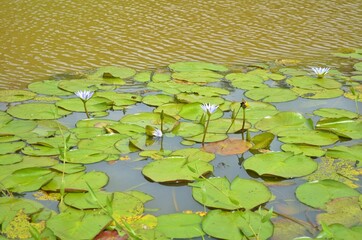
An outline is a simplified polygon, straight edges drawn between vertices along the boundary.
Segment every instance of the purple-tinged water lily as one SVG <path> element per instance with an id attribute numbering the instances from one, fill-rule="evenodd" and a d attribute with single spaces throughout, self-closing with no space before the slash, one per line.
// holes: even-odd
<path id="1" fill-rule="evenodd" d="M 214 105 L 209 103 L 205 103 L 201 105 L 201 107 L 205 113 L 209 114 L 213 114 L 217 109 L 219 107 L 218 105 Z"/>
<path id="2" fill-rule="evenodd" d="M 93 91 L 83 90 L 85 91 L 80 90 L 78 91 L 76 91 L 75 94 L 77 96 L 83 101 L 87 101 L 93 96 L 94 92 Z"/>
<path id="3" fill-rule="evenodd" d="M 83 90 L 85 91 L 80 90 L 78 91 L 76 91 L 75 94 L 77 96 L 82 100 L 84 107 L 85 112 L 87 116 L 87 118 L 90 118 L 87 108 L 86 103 L 93 95 L 94 93 L 93 91 Z"/>
<path id="4" fill-rule="evenodd" d="M 161 138 L 163 135 L 162 131 L 159 129 L 155 128 L 155 129 L 152 133 L 153 136 L 156 137 Z"/>
<path id="5" fill-rule="evenodd" d="M 330 68 L 326 67 L 327 68 L 317 67 L 313 67 L 311 68 L 317 76 L 318 78 L 322 78 L 329 72 Z"/>

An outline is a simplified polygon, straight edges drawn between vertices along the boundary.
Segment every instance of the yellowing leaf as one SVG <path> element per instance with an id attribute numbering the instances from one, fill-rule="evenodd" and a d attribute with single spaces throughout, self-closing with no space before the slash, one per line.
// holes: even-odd
<path id="1" fill-rule="evenodd" d="M 223 155 L 228 155 L 241 154 L 247 151 L 252 147 L 251 143 L 244 140 L 238 139 L 229 139 L 229 138 L 224 140 L 207 144 L 204 147 L 205 152 L 216 153 Z"/>

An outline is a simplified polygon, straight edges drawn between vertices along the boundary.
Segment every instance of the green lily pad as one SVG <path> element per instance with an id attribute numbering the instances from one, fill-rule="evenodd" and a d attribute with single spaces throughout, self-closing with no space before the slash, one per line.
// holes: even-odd
<path id="1" fill-rule="evenodd" d="M 312 145 L 321 146 L 329 145 L 333 144 L 339 140 L 338 136 L 332 133 L 322 131 L 308 130 L 285 130 L 287 131 L 282 131 L 278 133 L 279 140 L 284 143 L 304 144 L 308 144 Z"/>
<path id="2" fill-rule="evenodd" d="M 60 159 L 62 160 L 71 163 L 77 163 L 88 164 L 92 163 L 99 162 L 106 159 L 108 156 L 108 154 L 103 152 L 103 151 L 92 149 L 74 149 L 76 150 L 71 150 L 66 153 L 66 159 L 62 158 Z"/>
<path id="3" fill-rule="evenodd" d="M 357 62 L 359 63 L 355 63 L 353 66 L 353 68 L 357 71 L 362 71 L 362 62 Z"/>
<path id="4" fill-rule="evenodd" d="M 194 199 L 204 205 L 213 208 L 217 208 L 230 210 L 243 209 L 251 209 L 264 203 L 269 201 L 271 197 L 271 192 L 265 185 L 255 180 L 236 178 L 230 183 L 227 178 L 218 178 L 213 178 L 205 179 L 189 184 L 192 188 L 192 194 Z"/>
<path id="5" fill-rule="evenodd" d="M 37 95 L 34 93 L 29 91 L 21 90 L 0 90 L 0 102 L 19 102 L 28 100 L 32 99 Z"/>
<path id="6" fill-rule="evenodd" d="M 19 142 L 10 142 L 0 143 L 0 154 L 14 153 L 15 152 L 25 147 L 25 143 L 21 141 Z"/>
<path id="7" fill-rule="evenodd" d="M 80 164 L 66 163 L 59 163 L 59 164 L 52 166 L 51 169 L 55 170 L 55 171 L 67 174 L 75 173 L 84 171 L 86 169 L 84 165 Z"/>
<path id="8" fill-rule="evenodd" d="M 191 92 L 196 93 L 203 96 L 210 97 L 216 97 L 222 95 L 226 95 L 230 93 L 228 90 L 221 88 L 217 87 L 205 86 L 194 86 L 196 87 L 192 87 Z"/>
<path id="9" fill-rule="evenodd" d="M 217 73 L 209 70 L 195 70 L 191 71 L 187 71 L 177 72 L 172 73 L 172 77 L 174 80 L 191 82 L 194 83 L 208 83 L 221 81 L 219 80 L 224 77 L 223 76 L 223 75 Z"/>
<path id="10" fill-rule="evenodd" d="M 226 79 L 231 81 L 231 83 L 234 87 L 246 90 L 249 90 L 257 88 L 264 88 L 268 87 L 268 86 L 264 84 L 264 80 L 263 77 L 256 75 L 252 74 L 238 73 L 232 73 L 225 76 Z"/>
<path id="11" fill-rule="evenodd" d="M 332 236 L 333 238 L 333 240 L 344 240 L 349 239 L 354 240 L 358 240 L 362 238 L 362 227 L 360 226 L 356 226 L 349 228 L 341 224 L 333 224 L 329 226 L 328 227 L 325 231 L 323 231 L 318 235 L 325 236 Z M 362 55 L 361 58 L 362 60 Z"/>
<path id="12" fill-rule="evenodd" d="M 346 160 L 353 161 L 361 161 L 362 157 L 362 144 L 355 144 L 357 145 L 349 146 L 335 146 L 331 148 L 328 148 L 326 154 L 327 157 L 331 157 L 333 158 Z"/>
<path id="13" fill-rule="evenodd" d="M 66 96 L 71 95 L 74 93 L 67 91 L 65 91 L 59 88 L 58 87 L 59 81 L 55 80 L 46 80 L 44 81 L 34 82 L 28 85 L 28 87 L 30 90 L 39 94 L 49 95 L 58 96 Z"/>
<path id="14" fill-rule="evenodd" d="M 87 173 L 81 172 L 70 174 L 66 174 L 64 177 L 64 185 L 65 191 L 76 192 L 81 192 L 88 191 L 88 185 L 95 190 L 99 189 L 105 186 L 108 182 L 108 177 L 105 173 L 101 172 L 92 171 Z M 42 187 L 42 190 L 49 191 L 53 191 L 55 192 L 61 190 L 63 176 L 62 174 L 58 174 L 48 183 Z"/>
<path id="15" fill-rule="evenodd" d="M 221 72 L 225 72 L 229 69 L 221 65 L 211 63 L 203 62 L 178 62 L 176 63 L 170 64 L 168 67 L 173 71 L 190 71 L 209 70 Z"/>
<path id="16" fill-rule="evenodd" d="M 344 93 L 344 91 L 340 89 L 317 89 L 319 90 L 311 89 L 306 89 L 294 87 L 291 90 L 297 93 L 300 97 L 304 98 L 317 99 L 323 99 L 336 98 L 342 96 Z"/>
<path id="17" fill-rule="evenodd" d="M 177 100 L 184 103 L 196 103 L 194 102 L 203 103 L 208 103 L 216 105 L 220 105 L 224 103 L 225 101 L 223 98 L 219 97 L 207 97 L 202 95 L 194 94 L 182 93 L 180 93 L 176 95 Z"/>
<path id="18" fill-rule="evenodd" d="M 151 71 L 143 71 L 145 72 L 140 72 L 135 75 L 133 79 L 138 82 L 146 82 L 151 81 L 152 73 Z"/>
<path id="19" fill-rule="evenodd" d="M 206 133 L 205 140 L 204 142 L 206 143 L 211 142 L 215 142 L 224 140 L 228 138 L 228 135 L 224 133 L 223 134 L 219 133 L 208 133 L 210 132 Z M 202 142 L 204 134 L 203 133 L 201 134 L 189 137 L 184 137 L 185 140 L 196 142 Z"/>
<path id="20" fill-rule="evenodd" d="M 313 114 L 316 115 L 326 118 L 340 118 L 345 117 L 351 119 L 353 119 L 358 117 L 358 114 L 355 113 L 344 109 L 330 108 L 321 108 L 319 109 L 314 111 Z"/>
<path id="21" fill-rule="evenodd" d="M 307 121 L 302 114 L 295 112 L 280 112 L 272 116 L 267 116 L 265 117 L 255 124 L 255 127 L 263 131 L 269 131 L 277 136 L 280 132 L 284 131 L 297 130 L 309 130 Z"/>
<path id="22" fill-rule="evenodd" d="M 96 72 L 89 76 L 89 78 L 114 78 L 120 78 L 122 79 L 129 78 L 135 75 L 136 73 L 136 71 L 134 69 L 126 67 L 120 66 L 104 66 L 106 67 L 102 67 L 98 68 Z"/>
<path id="23" fill-rule="evenodd" d="M 193 87 L 198 86 L 196 85 L 184 84 L 171 81 L 169 82 L 156 82 L 158 83 L 153 82 L 149 82 L 147 85 L 147 86 L 149 89 L 160 90 L 164 92 L 164 93 L 173 94 L 177 94 L 181 92 L 190 92 Z"/>
<path id="24" fill-rule="evenodd" d="M 320 181 L 308 182 L 301 185 L 296 189 L 296 196 L 298 200 L 305 204 L 314 208 L 326 209 L 326 203 L 334 199 L 344 197 L 348 197 L 359 196 L 360 194 L 356 189 L 351 188 L 345 184 L 334 180 L 326 179 Z"/>
<path id="25" fill-rule="evenodd" d="M 59 108 L 53 104 L 41 103 L 28 103 L 26 104 L 22 104 L 11 106 L 7 111 L 9 114 L 17 118 L 24 119 L 57 119 L 62 117 L 71 113 L 71 112 L 68 111 L 61 108 Z"/>
<path id="26" fill-rule="evenodd" d="M 345 226 L 350 227 L 362 224 L 362 210 L 359 204 L 358 197 L 357 196 L 353 197 L 347 197 L 337 198 L 332 200 L 326 204 L 326 213 L 321 213 L 317 215 L 317 220 L 319 224 L 323 223 L 329 225 L 337 223 L 342 224 Z"/>
<path id="27" fill-rule="evenodd" d="M 122 134 L 110 134 L 106 135 L 94 137 L 90 139 L 83 139 L 79 141 L 78 146 L 79 149 L 98 151 L 99 151 L 96 155 L 97 156 L 101 158 L 105 156 L 103 154 L 99 155 L 100 152 L 102 152 L 106 154 L 119 154 L 119 151 L 115 146 L 116 143 L 121 140 L 126 139 L 128 140 L 129 136 Z"/>
<path id="28" fill-rule="evenodd" d="M 107 215 L 97 213 L 78 211 L 74 211 L 70 212 L 63 212 L 59 214 L 54 216 L 47 221 L 47 227 L 54 232 L 55 235 L 61 239 L 77 240 L 82 239 L 93 239 L 100 232 L 111 222 L 111 218 Z"/>
<path id="29" fill-rule="evenodd" d="M 49 167 L 57 164 L 59 162 L 56 160 L 51 158 L 45 157 L 34 157 L 24 156 L 22 161 L 12 164 L 4 165 L 0 165 L 0 181 L 10 175 L 17 170 L 22 169 L 34 167 Z"/>
<path id="30" fill-rule="evenodd" d="M 298 95 L 291 90 L 290 89 L 274 88 L 257 88 L 247 91 L 245 94 L 245 96 L 251 99 L 256 101 L 269 102 L 285 102 L 294 100 L 298 98 Z"/>
<path id="31" fill-rule="evenodd" d="M 201 227 L 201 222 L 202 218 L 196 214 L 175 213 L 173 214 L 162 215 L 157 218 L 157 225 L 156 230 L 162 233 L 166 236 L 171 239 L 177 238 L 186 239 L 203 236 L 204 233 Z"/>
<path id="32" fill-rule="evenodd" d="M 18 154 L 7 154 L 5 155 L 0 155 L 0 165 L 5 165 L 17 163 L 22 161 L 23 158 L 22 155 Z"/>
<path id="33" fill-rule="evenodd" d="M 9 176 L 2 180 L 2 183 L 0 187 L 2 190 L 6 189 L 12 192 L 17 192 L 19 193 L 24 192 L 35 191 L 41 188 L 45 184 L 51 180 L 55 175 L 55 173 L 48 169 L 41 168 L 37 167 L 30 168 L 20 169 L 15 171 Z"/>
<path id="34" fill-rule="evenodd" d="M 181 156 L 186 157 L 188 162 L 197 161 L 203 161 L 208 162 L 212 161 L 215 157 L 215 154 L 203 151 L 202 149 L 194 148 L 184 148 L 172 152 L 170 155 L 171 156 Z"/>
<path id="35" fill-rule="evenodd" d="M 210 123 L 209 121 L 208 132 L 217 133 L 226 133 L 228 129 L 229 131 L 227 132 L 232 133 L 242 130 L 243 122 L 241 119 L 235 119 L 233 123 L 232 124 L 232 119 L 222 118 L 218 118 L 220 119 L 211 120 Z M 251 124 L 247 122 L 244 125 L 244 130 L 247 129 L 251 128 Z M 229 128 L 230 126 L 230 130 Z"/>
<path id="36" fill-rule="evenodd" d="M 335 53 L 332 54 L 335 56 L 344 58 L 361 59 L 362 59 L 362 49 L 353 49 L 345 48 L 347 49 L 343 49 L 339 52 Z"/>
<path id="37" fill-rule="evenodd" d="M 282 150 L 288 152 L 292 152 L 296 155 L 298 154 L 302 154 L 306 156 L 315 157 L 320 157 L 324 155 L 325 153 L 325 151 L 318 146 L 314 146 L 303 144 L 283 144 L 281 147 Z"/>
<path id="38" fill-rule="evenodd" d="M 13 219 L 21 209 L 24 213 L 29 215 L 34 214 L 41 211 L 44 207 L 43 205 L 35 201 L 28 199 L 22 198 L 8 197 L 4 196 L 0 198 L 0 222 L 2 231 L 4 231 L 8 225 Z"/>
<path id="39" fill-rule="evenodd" d="M 74 93 L 75 92 L 80 90 L 91 91 L 95 91 L 99 89 L 100 81 L 87 79 L 75 79 L 71 80 L 63 80 L 59 81 L 58 86 L 60 89 L 65 91 Z"/>
<path id="40" fill-rule="evenodd" d="M 161 115 L 162 114 L 158 113 L 142 112 L 144 113 L 138 113 L 124 116 L 120 121 L 121 123 L 134 124 L 145 128 L 148 125 L 159 128 L 160 130 L 161 119 Z M 165 114 L 164 117 L 163 124 L 165 131 L 170 131 L 174 126 L 177 122 L 178 121 L 174 118 L 170 116 Z"/>
<path id="41" fill-rule="evenodd" d="M 201 103 L 196 102 L 198 103 L 192 103 L 184 104 L 181 110 L 178 115 L 185 119 L 190 120 L 196 121 L 200 121 L 202 117 L 205 117 L 206 115 L 202 108 L 201 107 Z M 218 108 L 211 116 L 210 118 L 211 120 L 216 119 L 222 117 L 223 113 L 223 111 Z"/>
<path id="42" fill-rule="evenodd" d="M 105 91 L 103 92 L 97 92 L 96 91 L 95 96 L 102 97 L 108 99 L 113 102 L 113 105 L 118 106 L 128 106 L 133 105 L 142 100 L 142 97 L 138 95 L 129 93 L 119 93 L 111 91 Z"/>
<path id="43" fill-rule="evenodd" d="M 163 111 L 165 115 L 173 116 L 175 118 L 179 119 L 179 117 L 178 115 L 184 104 L 182 103 L 167 103 L 158 107 L 153 111 L 156 113 L 161 113 Z"/>
<path id="44" fill-rule="evenodd" d="M 86 105 L 88 112 L 100 112 L 105 111 L 111 108 L 113 103 L 113 102 L 105 98 L 99 97 L 94 97 L 92 98 L 86 102 Z M 60 107 L 69 111 L 78 112 L 85 112 L 84 106 L 82 101 L 78 98 L 70 98 L 68 99 L 63 99 L 57 102 L 56 104 L 59 108 Z"/>
<path id="45" fill-rule="evenodd" d="M 193 136 L 202 134 L 204 131 L 204 126 L 200 124 L 191 122 L 180 122 L 180 123 L 176 125 L 176 127 L 171 132 L 177 136 L 184 137 L 184 138 L 191 137 Z"/>
<path id="46" fill-rule="evenodd" d="M 158 182 L 167 182 L 188 181 L 192 181 L 202 175 L 204 175 L 213 171 L 213 166 L 206 162 L 202 161 L 188 161 L 186 157 L 174 156 L 172 157 L 168 157 L 158 161 L 154 161 L 148 164 L 143 168 L 142 173 L 153 181 Z"/>
<path id="47" fill-rule="evenodd" d="M 174 97 L 173 97 L 169 95 L 161 94 L 158 94 L 154 95 L 149 95 L 145 96 L 142 100 L 143 103 L 152 106 L 159 106 L 167 103 L 171 103 L 174 102 Z"/>
<path id="48" fill-rule="evenodd" d="M 206 234 L 219 239 L 253 239 L 255 236 L 258 239 L 263 240 L 269 239 L 273 233 L 273 227 L 272 223 L 268 220 L 264 220 L 264 216 L 263 216 L 258 213 L 250 211 L 236 211 L 230 212 L 219 210 L 213 210 L 208 212 L 202 223 L 202 227 Z M 257 236 L 254 235 L 257 233 Z"/>
<path id="49" fill-rule="evenodd" d="M 356 120 L 345 118 L 339 118 L 333 119 L 327 118 L 329 119 L 323 119 L 319 121 L 316 125 L 316 129 L 319 130 L 324 130 L 332 132 L 337 135 L 342 137 L 354 139 L 361 139 L 362 137 L 362 119 L 354 119 Z"/>
<path id="50" fill-rule="evenodd" d="M 288 78 L 287 83 L 295 87 L 305 89 L 315 90 L 332 89 L 337 89 L 341 88 L 342 84 L 334 80 L 326 78 L 315 78 L 307 76 L 300 76 L 296 77 Z"/>
<path id="51" fill-rule="evenodd" d="M 254 125 L 257 122 L 263 118 L 267 116 L 272 116 L 279 112 L 276 108 L 276 107 L 269 103 L 259 102 L 248 102 L 249 106 L 249 107 L 245 109 L 245 115 L 246 120 Z M 243 119 L 243 112 L 241 109 L 236 117 L 239 119 Z M 232 108 L 232 110 L 237 111 L 238 107 L 239 109 L 240 104 L 238 104 Z"/>
<path id="52" fill-rule="evenodd" d="M 295 155 L 290 152 L 267 152 L 269 153 L 255 155 L 246 159 L 243 165 L 246 170 L 251 170 L 262 176 L 267 175 L 277 176 L 285 178 L 301 177 L 312 173 L 317 169 L 318 165 L 315 161 L 308 157 L 303 155 Z"/>

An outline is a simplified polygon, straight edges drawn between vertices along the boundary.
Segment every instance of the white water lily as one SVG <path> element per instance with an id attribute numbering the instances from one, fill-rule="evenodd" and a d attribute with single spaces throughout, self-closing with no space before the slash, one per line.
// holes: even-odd
<path id="1" fill-rule="evenodd" d="M 313 67 L 311 68 L 317 76 L 318 78 L 322 78 L 329 72 L 330 68 L 326 67 L 327 68 L 317 67 Z"/>
<path id="2" fill-rule="evenodd" d="M 163 134 L 161 130 L 156 128 L 155 129 L 152 133 L 153 136 L 158 137 L 159 137 L 159 138 L 163 136 Z"/>
<path id="3" fill-rule="evenodd" d="M 80 90 L 78 91 L 76 91 L 75 94 L 77 96 L 82 100 L 84 101 L 88 101 L 93 95 L 94 93 L 93 91 L 83 90 L 85 91 Z"/>
<path id="4" fill-rule="evenodd" d="M 205 103 L 201 105 L 201 107 L 205 113 L 209 114 L 213 114 L 217 109 L 220 106 L 216 105 L 213 105 L 209 103 Z"/>

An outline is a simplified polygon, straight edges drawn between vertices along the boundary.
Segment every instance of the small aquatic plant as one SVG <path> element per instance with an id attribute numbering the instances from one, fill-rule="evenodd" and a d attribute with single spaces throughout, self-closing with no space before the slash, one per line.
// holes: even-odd
<path id="1" fill-rule="evenodd" d="M 83 90 L 85 91 L 78 90 L 80 91 L 76 91 L 75 94 L 77 96 L 82 100 L 84 107 L 85 112 L 87 116 L 87 118 L 90 118 L 86 105 L 86 102 L 93 96 L 94 92 L 93 91 Z"/>
<path id="2" fill-rule="evenodd" d="M 207 115 L 208 116 L 205 128 L 204 129 L 204 134 L 202 140 L 202 145 L 204 145 L 204 143 L 208 127 L 211 116 L 217 109 L 219 107 L 218 105 L 214 105 L 209 103 L 204 103 L 206 104 L 202 104 L 201 107 L 203 110 Z"/>
<path id="3" fill-rule="evenodd" d="M 322 78 L 329 72 L 330 68 L 326 67 L 327 68 L 317 67 L 313 67 L 311 68 L 317 76 L 318 78 Z"/>

